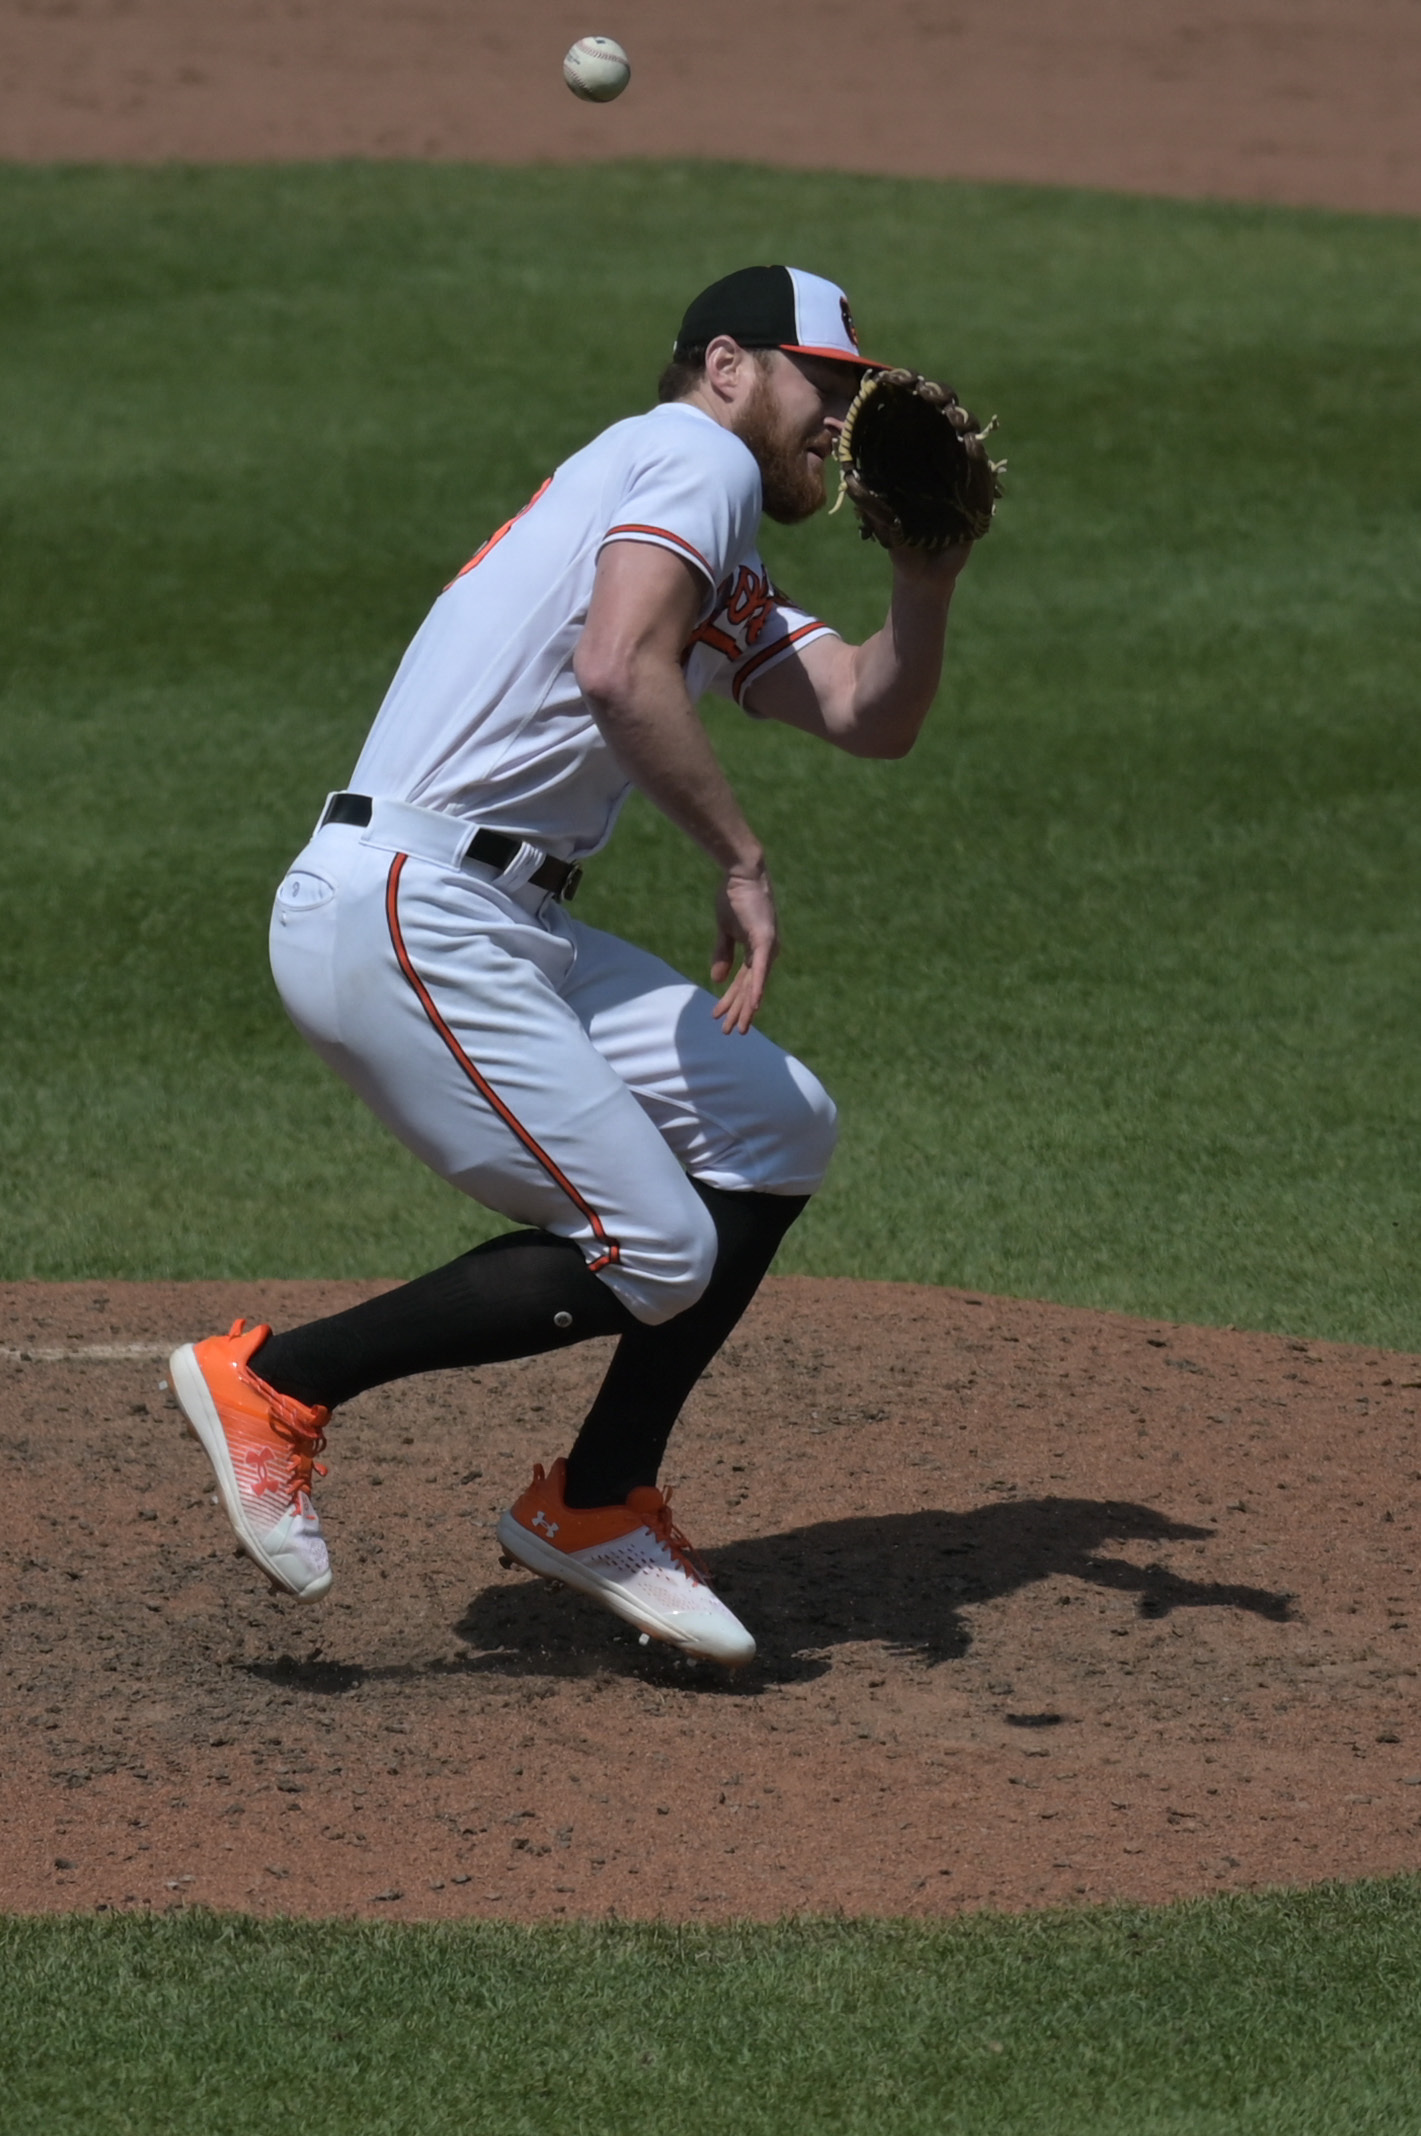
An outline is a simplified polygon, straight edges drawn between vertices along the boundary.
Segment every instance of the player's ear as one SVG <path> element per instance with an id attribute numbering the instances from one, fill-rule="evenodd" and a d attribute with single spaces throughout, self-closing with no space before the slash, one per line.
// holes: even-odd
<path id="1" fill-rule="evenodd" d="M 751 360 L 747 352 L 729 335 L 718 335 L 706 346 L 705 373 L 708 385 L 718 398 L 729 401 L 736 397 L 747 367 Z"/>

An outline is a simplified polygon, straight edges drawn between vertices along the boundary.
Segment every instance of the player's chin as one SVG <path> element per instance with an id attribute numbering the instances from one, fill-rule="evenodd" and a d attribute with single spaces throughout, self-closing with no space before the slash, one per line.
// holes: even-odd
<path id="1" fill-rule="evenodd" d="M 765 481 L 762 507 L 766 515 L 777 523 L 791 525 L 802 523 L 824 508 L 827 498 L 824 463 L 812 453 L 792 469 L 784 469 L 777 480 Z"/>

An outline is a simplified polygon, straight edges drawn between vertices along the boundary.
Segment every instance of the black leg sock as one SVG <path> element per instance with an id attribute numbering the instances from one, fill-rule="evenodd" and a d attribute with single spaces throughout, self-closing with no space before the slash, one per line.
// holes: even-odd
<path id="1" fill-rule="evenodd" d="M 745 1311 L 789 1227 L 804 1208 L 809 1197 L 717 1190 L 692 1181 L 715 1221 L 719 1244 L 711 1283 L 693 1308 L 655 1328 L 637 1322 L 624 1334 L 602 1386 L 568 1459 L 566 1501 L 572 1508 L 620 1504 L 637 1485 L 654 1483 L 676 1418 L 692 1387 Z"/>
<path id="2" fill-rule="evenodd" d="M 353 1309 L 270 1338 L 252 1358 L 252 1369 L 276 1389 L 301 1401 L 333 1408 L 365 1390 L 419 1372 L 477 1365 L 534 1355 L 596 1336 L 623 1334 L 641 1327 L 601 1279 L 589 1271 L 577 1244 L 541 1231 L 523 1231 L 491 1240 L 442 1268 Z"/>

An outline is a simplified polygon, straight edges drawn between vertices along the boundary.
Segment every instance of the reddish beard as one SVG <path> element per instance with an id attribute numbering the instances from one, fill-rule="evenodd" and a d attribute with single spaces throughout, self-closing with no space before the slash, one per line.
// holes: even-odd
<path id="1" fill-rule="evenodd" d="M 822 462 L 809 458 L 809 445 L 829 446 L 827 433 L 806 440 L 799 428 L 790 428 L 776 406 L 767 380 L 762 374 L 739 413 L 733 429 L 754 456 L 761 471 L 763 510 L 775 522 L 791 525 L 803 522 L 824 506 L 826 499 Z"/>

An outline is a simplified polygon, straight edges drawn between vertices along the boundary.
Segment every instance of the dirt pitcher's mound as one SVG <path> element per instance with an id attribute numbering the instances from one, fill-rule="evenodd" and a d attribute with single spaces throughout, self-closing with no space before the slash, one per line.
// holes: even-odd
<path id="1" fill-rule="evenodd" d="M 302 1913 L 773 1916 L 799 1909 L 921 1914 L 1187 1892 L 1409 1869 L 1421 1854 L 1421 1731 L 1415 1711 L 1418 1363 L 1375 1352 L 1165 1325 L 928 1289 L 786 1279 L 772 1283 L 688 1411 L 671 1450 L 678 1509 L 762 1650 L 740 1677 L 682 1663 L 574 1597 L 499 1568 L 490 1524 L 532 1464 L 561 1451 L 601 1368 L 600 1345 L 536 1363 L 429 1379 L 365 1396 L 337 1420 L 321 1500 L 338 1568 L 333 1596 L 313 1609 L 269 1597 L 214 1509 L 206 1466 L 159 1387 L 160 1351 L 247 1308 L 285 1321 L 353 1299 L 355 1285 L 0 1287 L 7 1783 L 0 1808 L 0 1908 L 208 1904 Z"/>

